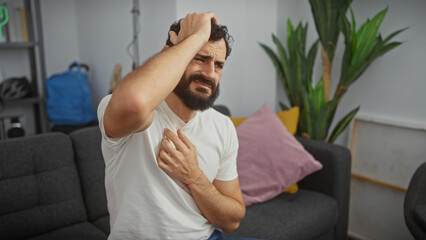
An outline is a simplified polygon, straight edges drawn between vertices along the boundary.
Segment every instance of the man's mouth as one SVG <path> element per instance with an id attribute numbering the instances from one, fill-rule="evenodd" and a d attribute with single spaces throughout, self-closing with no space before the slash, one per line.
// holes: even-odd
<path id="1" fill-rule="evenodd" d="M 192 81 L 195 82 L 195 83 L 203 88 L 207 88 L 211 90 L 212 90 L 213 87 L 212 84 L 207 83 L 203 81 L 197 80 Z"/>

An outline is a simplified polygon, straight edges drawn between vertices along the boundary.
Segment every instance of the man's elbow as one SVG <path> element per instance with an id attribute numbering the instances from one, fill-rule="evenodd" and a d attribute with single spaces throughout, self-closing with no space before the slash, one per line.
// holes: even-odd
<path id="1" fill-rule="evenodd" d="M 222 227 L 222 230 L 227 233 L 233 232 L 238 229 L 240 225 L 240 221 L 236 222 L 230 224 L 227 224 L 227 226 Z"/>
<path id="2" fill-rule="evenodd" d="M 153 117 L 152 111 L 151 111 L 147 102 L 139 99 L 135 100 L 130 100 L 124 99 L 120 102 L 116 98 L 114 102 L 112 98 L 110 103 L 107 107 L 105 111 L 104 120 L 104 126 L 106 133 L 108 137 L 117 138 L 125 136 L 131 133 L 145 130 L 152 123 Z"/>
<path id="3" fill-rule="evenodd" d="M 245 208 L 244 206 L 242 213 L 241 211 L 241 216 L 238 217 L 238 219 L 233 219 L 235 220 L 231 222 L 222 227 L 222 230 L 227 233 L 232 232 L 238 229 L 240 225 L 240 223 L 244 217 L 245 215 Z"/>

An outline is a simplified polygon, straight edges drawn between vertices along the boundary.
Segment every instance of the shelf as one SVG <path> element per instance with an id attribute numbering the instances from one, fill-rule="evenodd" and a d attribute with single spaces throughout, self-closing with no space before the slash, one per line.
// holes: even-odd
<path id="1" fill-rule="evenodd" d="M 18 72 L 24 72 L 29 73 L 32 93 L 30 97 L 12 100 L 6 100 L 0 101 L 0 116 L 21 116 L 26 119 L 25 126 L 29 133 L 37 134 L 47 132 L 49 127 L 46 110 L 44 85 L 46 78 L 43 43 L 43 36 L 40 5 L 41 0 L 19 0 L 16 6 L 25 8 L 25 16 L 29 42 L 22 41 L 0 42 L 0 55 L 1 63 L 6 63 L 9 72 L 16 74 Z M 5 139 L 4 134 L 0 128 L 0 140 Z M 6 69 L 1 70 L 6 71 Z"/>
<path id="2" fill-rule="evenodd" d="M 6 43 L 0 43 L 0 48 L 32 48 L 36 46 L 37 44 L 38 43 L 32 42 L 11 42 L 13 43 L 8 42 Z"/>
<path id="3" fill-rule="evenodd" d="M 5 105 L 18 104 L 35 104 L 40 103 L 44 101 L 44 99 L 39 97 L 31 97 L 27 98 L 24 98 L 15 100 L 3 101 L 4 106 Z"/>

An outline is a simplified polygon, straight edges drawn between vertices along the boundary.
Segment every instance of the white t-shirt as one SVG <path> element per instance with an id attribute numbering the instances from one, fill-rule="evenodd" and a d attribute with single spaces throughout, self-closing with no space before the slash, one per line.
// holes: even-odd
<path id="1" fill-rule="evenodd" d="M 111 229 L 109 239 L 206 239 L 214 232 L 214 227 L 201 213 L 194 200 L 187 190 L 182 188 L 183 184 L 170 178 L 167 174 L 158 167 L 157 160 L 164 129 L 168 128 L 175 132 L 180 128 L 197 149 L 199 166 L 209 180 L 231 181 L 237 178 L 236 161 L 238 149 L 238 141 L 235 128 L 230 119 L 211 108 L 202 112 L 198 111 L 194 117 L 186 124 L 170 109 L 164 100 L 155 111 L 153 122 L 145 131 L 137 133 L 118 139 L 111 139 L 106 137 L 103 125 L 103 118 L 106 107 L 110 100 L 111 94 L 103 98 L 98 108 L 98 116 L 102 137 L 102 151 L 106 165 L 105 174 L 105 181 Z"/>

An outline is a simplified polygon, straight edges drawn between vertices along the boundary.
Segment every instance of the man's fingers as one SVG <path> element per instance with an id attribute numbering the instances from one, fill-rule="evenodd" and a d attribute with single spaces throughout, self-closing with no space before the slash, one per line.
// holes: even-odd
<path id="1" fill-rule="evenodd" d="M 193 145 L 189 139 L 184 135 L 181 129 L 179 129 L 177 133 L 178 133 L 178 136 L 183 143 L 190 149 L 194 146 Z"/>
<path id="2" fill-rule="evenodd" d="M 159 168 L 166 172 L 169 172 L 171 167 L 169 165 L 165 160 L 164 158 L 163 158 L 159 155 L 157 158 L 157 163 Z"/>
<path id="3" fill-rule="evenodd" d="M 214 24 L 218 24 L 218 21 L 216 15 L 212 12 L 207 12 L 207 13 L 211 20 Z"/>
<path id="4" fill-rule="evenodd" d="M 170 41 L 174 44 L 172 45 L 176 45 L 178 40 L 178 34 L 177 36 L 176 32 L 172 31 L 169 31 Z"/>
<path id="5" fill-rule="evenodd" d="M 179 137 L 169 129 L 167 128 L 165 128 L 164 133 L 165 136 L 172 141 L 172 142 L 175 146 L 178 151 L 181 151 L 185 149 L 186 145 L 187 144 L 183 143 Z"/>
<path id="6" fill-rule="evenodd" d="M 157 160 L 160 161 L 165 164 L 168 165 L 172 164 L 173 159 L 165 149 L 161 149 L 159 153 L 158 158 Z"/>
<path id="7" fill-rule="evenodd" d="M 197 34 L 201 36 L 203 40 L 208 41 L 210 35 L 211 29 L 211 24 L 213 23 L 217 24 L 218 21 L 215 14 L 212 12 L 204 12 L 200 13 L 196 12 L 194 13 L 188 13 L 185 18 L 180 21 L 180 30 L 177 36 L 176 40 L 175 45 L 182 41 L 192 34 Z M 173 35 L 169 33 L 171 37 Z"/>
<path id="8" fill-rule="evenodd" d="M 172 157 L 176 159 L 180 158 L 179 157 L 178 154 L 179 156 L 178 150 L 174 147 L 173 147 L 168 138 L 163 138 L 161 142 L 163 149 L 161 150 L 164 150 Z"/>

